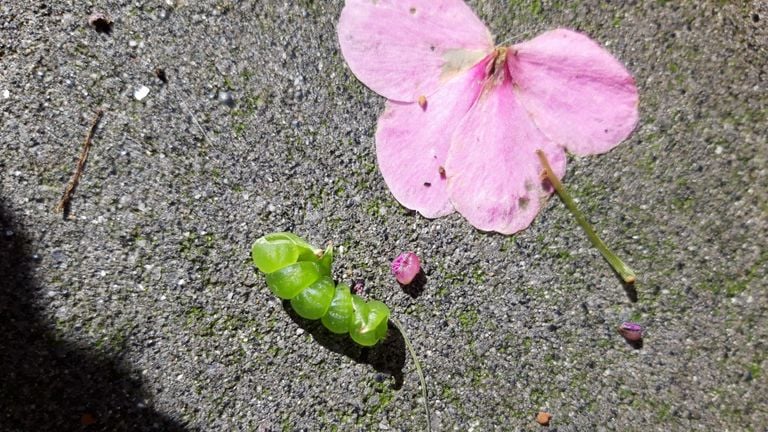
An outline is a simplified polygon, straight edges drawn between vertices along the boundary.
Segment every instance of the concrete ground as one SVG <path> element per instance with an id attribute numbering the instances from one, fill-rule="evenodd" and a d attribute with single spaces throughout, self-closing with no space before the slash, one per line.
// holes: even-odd
<path id="1" fill-rule="evenodd" d="M 425 430 L 418 377 L 399 333 L 374 349 L 361 349 L 345 337 L 333 337 L 316 322 L 301 320 L 271 294 L 248 260 L 250 244 L 264 233 L 288 229 L 321 246 L 330 241 L 344 248 L 334 263 L 338 280 L 366 279 L 370 297 L 383 300 L 406 327 L 425 368 L 435 431 L 765 431 L 768 426 L 768 274 L 768 4 L 764 1 L 470 1 L 499 41 L 529 37 L 552 27 L 583 30 L 613 52 L 635 74 L 641 95 L 641 122 L 629 140 L 604 156 L 570 158 L 565 182 L 604 238 L 640 274 L 635 293 L 625 287 L 589 243 L 561 202 L 554 197 L 529 229 L 511 237 L 478 232 L 457 215 L 429 221 L 396 203 L 377 170 L 372 134 L 385 101 L 355 80 L 341 58 L 334 30 L 343 2 L 202 0 L 64 1 L 31 0 L 0 5 L 0 431 L 164 431 Z M 388 272 L 389 261 L 403 250 L 415 250 L 425 263 L 427 282 L 419 296 L 403 292 Z M 105 110 L 67 219 L 53 211 L 75 167 L 85 134 L 98 108 Z M 648 329 L 642 348 L 630 347 L 614 329 L 625 319 L 643 324 Z M 114 22 L 109 33 L 97 32 L 87 21 L 93 11 L 107 12 Z M 554 415 L 548 429 L 533 421 L 539 410 Z"/>

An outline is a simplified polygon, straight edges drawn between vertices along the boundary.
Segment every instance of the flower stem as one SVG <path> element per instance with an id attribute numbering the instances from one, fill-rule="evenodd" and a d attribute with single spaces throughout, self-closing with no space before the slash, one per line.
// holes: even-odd
<path id="1" fill-rule="evenodd" d="M 580 212 L 571 196 L 554 173 L 543 151 L 541 150 L 535 150 L 538 156 L 544 169 L 547 178 L 554 188 L 560 198 L 576 219 L 595 248 L 597 248 L 606 260 L 628 285 L 635 282 L 636 278 L 635 272 L 610 250 L 597 234 L 592 226 L 588 221 L 584 214 Z"/>
<path id="2" fill-rule="evenodd" d="M 420 382 L 422 390 L 423 403 L 426 415 L 427 425 L 427 431 L 431 431 L 431 424 L 429 407 L 428 402 L 428 396 L 426 384 L 422 369 L 414 348 L 407 336 L 402 325 L 399 321 L 390 316 L 389 320 L 391 321 L 401 334 L 408 350 L 413 360 Z"/>

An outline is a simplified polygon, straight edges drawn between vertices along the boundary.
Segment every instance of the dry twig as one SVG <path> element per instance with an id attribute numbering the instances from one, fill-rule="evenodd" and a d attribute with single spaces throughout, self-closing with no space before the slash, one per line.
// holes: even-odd
<path id="1" fill-rule="evenodd" d="M 89 152 L 92 145 L 92 141 L 99 122 L 103 115 L 103 109 L 98 109 L 94 117 L 90 128 L 85 138 L 75 171 L 65 189 L 61 199 L 55 209 L 56 212 L 63 212 L 65 220 L 69 215 L 71 202 L 85 167 Z"/>

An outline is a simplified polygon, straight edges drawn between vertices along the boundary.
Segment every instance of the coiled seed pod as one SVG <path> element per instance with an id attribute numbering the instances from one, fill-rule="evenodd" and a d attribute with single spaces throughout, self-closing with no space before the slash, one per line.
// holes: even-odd
<path id="1" fill-rule="evenodd" d="M 266 275 L 266 282 L 271 291 L 280 298 L 290 300 L 291 306 L 299 316 L 308 319 L 320 319 L 323 325 L 333 333 L 342 334 L 349 333 L 351 338 L 357 343 L 364 346 L 372 346 L 386 337 L 390 310 L 385 304 L 379 301 L 366 301 L 362 298 L 351 293 L 349 285 L 343 283 L 336 285 L 331 276 L 331 266 L 333 259 L 333 251 L 330 245 L 325 251 L 314 247 L 301 238 L 291 233 L 281 232 L 266 235 L 260 238 L 253 244 L 251 252 L 254 265 Z"/>

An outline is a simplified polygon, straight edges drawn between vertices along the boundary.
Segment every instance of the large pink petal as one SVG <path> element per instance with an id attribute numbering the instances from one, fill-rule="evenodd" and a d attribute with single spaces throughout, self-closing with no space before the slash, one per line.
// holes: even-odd
<path id="1" fill-rule="evenodd" d="M 617 59 L 587 36 L 565 29 L 557 29 L 543 34 L 531 40 L 512 46 L 507 60 L 510 73 L 520 99 L 542 132 L 550 138 L 570 151 L 580 155 L 603 153 L 614 147 L 631 133 L 638 121 L 638 93 L 633 77 Z"/>
<path id="2" fill-rule="evenodd" d="M 445 167 L 448 180 L 448 192 L 454 206 L 472 225 L 481 230 L 512 234 L 528 227 L 537 214 L 543 201 L 550 193 L 545 187 L 541 176 L 543 169 L 535 152 L 538 148 L 544 151 L 557 176 L 562 177 L 565 172 L 565 154 L 562 147 L 552 142 L 540 132 L 514 93 L 511 81 L 507 78 L 502 84 L 484 90 L 477 102 L 455 130 Z"/>
<path id="3" fill-rule="evenodd" d="M 454 212 L 446 188 L 446 176 L 440 172 L 444 166 L 453 132 L 478 96 L 484 78 L 486 59 L 465 74 L 448 82 L 427 99 L 424 107 L 418 103 L 387 102 L 385 112 L 380 116 L 376 136 L 376 144 L 378 163 L 385 181 L 396 199 L 406 207 L 417 211 L 430 219 Z"/>
<path id="4" fill-rule="evenodd" d="M 376 92 L 392 100 L 411 102 L 416 101 L 420 95 L 431 96 L 442 83 L 469 69 L 494 49 L 493 39 L 485 26 L 462 0 L 347 0 L 339 21 L 337 30 L 342 53 L 352 72 L 366 85 Z"/>

